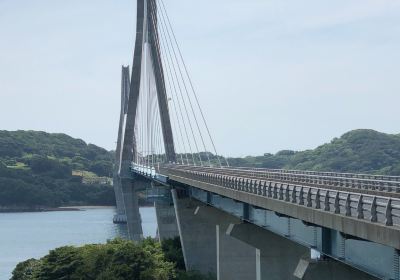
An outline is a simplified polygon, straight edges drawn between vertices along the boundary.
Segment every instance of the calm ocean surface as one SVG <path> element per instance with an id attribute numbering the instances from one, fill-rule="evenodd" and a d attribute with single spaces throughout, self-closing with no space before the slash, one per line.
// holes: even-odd
<path id="1" fill-rule="evenodd" d="M 127 232 L 126 225 L 116 225 L 112 223 L 112 219 L 115 212 L 114 208 L 86 208 L 81 211 L 55 212 L 25 213 L 0 213 L 0 280 L 6 280 L 10 279 L 12 270 L 21 261 L 31 258 L 39 258 L 47 254 L 49 250 L 62 246 L 69 245 L 81 245 L 91 243 L 104 243 L 109 239 L 117 237 L 127 237 Z M 141 208 L 140 211 L 142 216 L 144 236 L 155 236 L 157 227 L 154 208 Z"/>

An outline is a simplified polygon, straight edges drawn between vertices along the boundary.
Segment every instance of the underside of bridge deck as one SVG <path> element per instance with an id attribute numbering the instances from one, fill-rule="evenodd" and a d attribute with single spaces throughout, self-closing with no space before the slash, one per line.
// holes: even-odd
<path id="1" fill-rule="evenodd" d="M 206 204 L 188 195 L 185 190 L 172 190 L 180 235 L 185 257 L 185 263 L 188 270 L 198 270 L 204 273 L 210 273 L 216 275 L 218 279 L 240 280 L 253 279 L 266 279 L 270 280 L 291 279 L 305 279 L 314 280 L 318 279 L 339 280 L 355 279 L 368 280 L 376 278 L 333 259 L 310 260 L 310 250 L 306 247 L 255 225 L 245 222 L 237 217 L 219 209 Z"/>
<path id="2" fill-rule="evenodd" d="M 207 204 L 225 211 L 247 222 L 263 228 L 264 231 L 271 231 L 292 241 L 310 248 L 314 248 L 323 254 L 344 262 L 357 270 L 366 271 L 383 279 L 398 279 L 398 250 L 391 247 L 352 236 L 333 229 L 326 228 L 291 217 L 286 215 L 244 202 L 239 199 L 234 199 L 222 195 L 188 186 L 191 190 L 192 196 Z"/>

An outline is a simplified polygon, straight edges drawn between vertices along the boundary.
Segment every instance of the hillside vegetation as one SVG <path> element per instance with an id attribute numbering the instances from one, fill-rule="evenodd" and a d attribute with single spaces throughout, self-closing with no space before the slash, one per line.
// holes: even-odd
<path id="1" fill-rule="evenodd" d="M 394 135 L 382 133 L 372 130 L 353 130 L 343 135 L 339 138 L 335 138 L 329 143 L 320 146 L 315 149 L 299 152 L 288 150 L 284 150 L 274 154 L 264 154 L 263 156 L 239 158 L 230 158 L 229 163 L 234 166 L 238 166 L 268 168 L 275 168 L 307 170 L 322 171 L 349 172 L 389 175 L 396 175 L 400 176 L 400 134 Z"/>
<path id="2" fill-rule="evenodd" d="M 0 209 L 26 209 L 30 210 L 51 207 L 74 205 L 114 205 L 114 195 L 112 187 L 108 185 L 112 172 L 112 154 L 106 150 L 91 144 L 86 144 L 83 140 L 73 138 L 64 134 L 52 134 L 34 131 L 0 131 Z M 86 181 L 91 183 L 85 184 Z"/>
<path id="3" fill-rule="evenodd" d="M 114 194 L 111 186 L 107 185 L 111 179 L 114 154 L 106 150 L 78 139 L 75 139 L 64 134 L 51 134 L 43 132 L 29 131 L 0 131 L 0 209 L 21 208 L 37 208 L 87 204 L 92 205 L 114 205 Z M 239 158 L 228 158 L 229 162 L 232 166 L 274 168 L 327 171 L 367 173 L 400 176 L 400 135 L 392 135 L 370 130 L 354 130 L 334 139 L 329 143 L 320 146 L 315 149 L 301 152 L 286 150 L 273 154 L 266 153 L 262 156 Z M 217 164 L 217 157 L 212 154 L 208 154 L 214 164 Z M 207 159 L 207 154 L 202 153 L 203 160 Z"/>
<path id="4" fill-rule="evenodd" d="M 121 280 L 125 279 L 148 280 L 211 280 L 215 278 L 208 276 L 204 276 L 194 272 L 185 272 L 182 252 L 179 239 L 169 240 L 162 241 L 162 244 L 152 239 L 146 239 L 139 243 L 117 239 L 103 244 L 87 245 L 80 247 L 67 246 L 51 250 L 49 254 L 39 260 L 35 259 L 30 259 L 24 262 L 18 264 L 14 271 L 11 280 L 55 280 L 78 279 Z"/>

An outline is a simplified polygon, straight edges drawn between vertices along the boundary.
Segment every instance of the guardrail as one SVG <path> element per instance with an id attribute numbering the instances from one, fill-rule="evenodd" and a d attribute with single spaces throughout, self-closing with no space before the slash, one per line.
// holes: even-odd
<path id="1" fill-rule="evenodd" d="M 150 166 L 140 165 L 132 162 L 131 167 L 130 165 L 130 170 L 136 173 L 144 175 L 150 177 L 154 178 L 156 175 L 156 170 L 154 166 Z"/>
<path id="2" fill-rule="evenodd" d="M 356 190 L 370 191 L 382 195 L 387 194 L 400 197 L 400 177 L 389 176 L 361 175 L 346 173 L 337 173 L 298 171 L 293 171 L 266 169 L 257 169 L 229 168 L 193 167 L 195 166 L 181 165 L 172 165 L 176 168 L 184 170 L 190 170 L 194 168 L 205 172 L 217 174 L 222 174 L 230 176 L 239 176 L 263 180 L 271 180 L 293 184 L 308 185 L 336 189 L 350 188 Z M 391 180 L 376 179 L 381 178 L 387 179 L 390 178 Z M 324 174 L 326 175 L 315 175 L 317 174 Z M 345 177 L 348 175 L 352 175 L 349 177 Z M 374 179 L 367 179 L 369 178 L 376 178 Z"/>
<path id="3" fill-rule="evenodd" d="M 396 226 L 400 225 L 400 200 L 388 197 L 368 195 L 346 191 L 332 190 L 317 187 L 292 184 L 276 181 L 272 178 L 257 179 L 241 176 L 244 174 L 228 175 L 204 171 L 204 168 L 172 165 L 162 165 L 155 169 L 165 175 L 173 175 L 230 189 L 262 196 L 281 201 L 328 212 L 338 215 L 343 215 L 380 224 L 387 226 Z"/>
<path id="4" fill-rule="evenodd" d="M 307 175 L 326 176 L 331 177 L 352 178 L 361 179 L 387 181 L 400 182 L 400 176 L 377 175 L 367 174 L 350 173 L 328 172 L 310 171 L 296 170 L 274 169 L 260 168 L 238 167 L 230 167 L 226 169 L 237 170 L 241 170 L 259 172 L 271 172 L 283 174 L 292 174 Z"/>

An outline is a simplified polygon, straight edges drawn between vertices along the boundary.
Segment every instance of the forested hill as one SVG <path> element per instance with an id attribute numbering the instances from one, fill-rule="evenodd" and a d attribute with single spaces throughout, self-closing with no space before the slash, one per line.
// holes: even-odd
<path id="1" fill-rule="evenodd" d="M 287 150 L 281 151 L 275 154 L 264 154 L 263 156 L 240 158 L 230 158 L 229 163 L 234 166 L 241 166 L 271 168 L 297 169 L 302 170 L 328 171 L 345 172 L 355 172 L 391 175 L 400 175 L 400 134 L 395 135 L 382 133 L 372 130 L 353 130 L 343 135 L 339 138 L 335 138 L 329 143 L 320 146 L 313 150 L 299 152 Z"/>
<path id="2" fill-rule="evenodd" d="M 106 150 L 78 139 L 73 138 L 64 134 L 51 134 L 43 132 L 29 131 L 0 131 L 0 211 L 12 208 L 19 209 L 23 208 L 29 209 L 73 205 L 114 205 L 114 195 L 111 183 L 113 161 L 114 155 Z M 229 158 L 231 166 L 295 169 L 323 171 L 354 172 L 393 175 L 400 175 L 400 135 L 392 135 L 369 130 L 353 130 L 315 149 L 299 152 L 286 150 L 273 154 L 266 154 L 262 156 L 241 158 Z M 215 155 L 212 160 L 216 162 Z"/>
<path id="3" fill-rule="evenodd" d="M 87 144 L 82 140 L 73 138 L 64 134 L 52 134 L 35 131 L 0 131 L 0 210 L 12 208 L 19 209 L 27 209 L 74 205 L 114 205 L 114 194 L 111 185 L 113 154 L 104 149 L 91 144 Z"/>
<path id="4" fill-rule="evenodd" d="M 14 164 L 13 160 L 22 160 L 22 163 L 29 164 L 32 158 L 46 157 L 49 159 L 59 160 L 57 161 L 68 164 L 75 170 L 83 170 L 92 171 L 100 176 L 111 176 L 112 172 L 112 160 L 113 156 L 107 150 L 91 144 L 87 144 L 82 140 L 73 138 L 65 134 L 53 134 L 37 131 L 0 131 L 0 158 L 4 161 L 8 161 L 7 165 Z"/>

